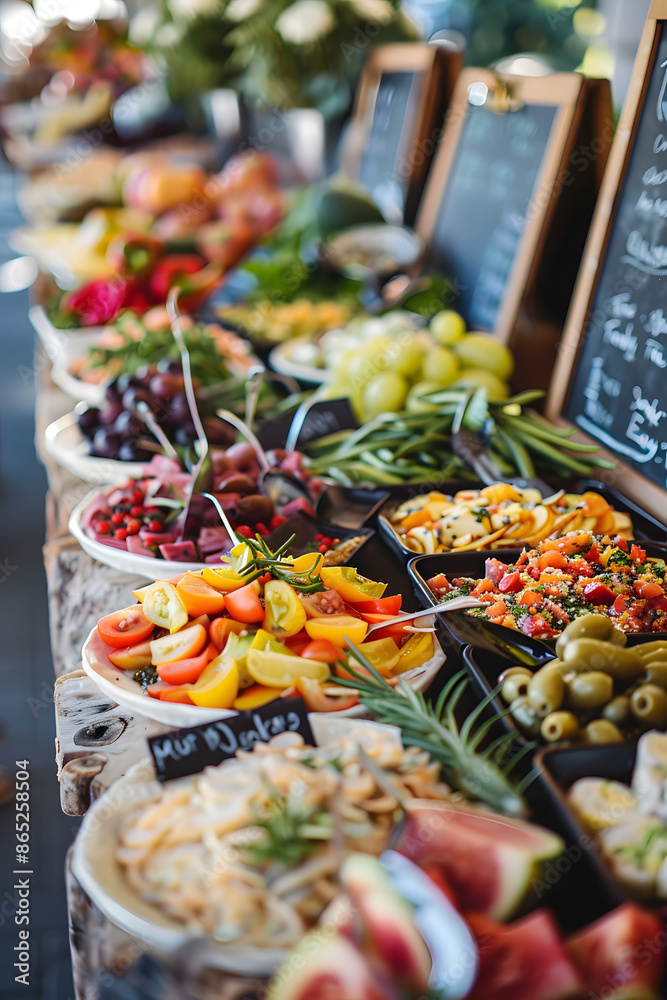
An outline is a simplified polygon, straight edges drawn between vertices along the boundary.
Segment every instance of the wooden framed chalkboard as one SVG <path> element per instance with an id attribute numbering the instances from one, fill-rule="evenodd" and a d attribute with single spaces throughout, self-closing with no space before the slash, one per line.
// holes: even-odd
<path id="1" fill-rule="evenodd" d="M 367 188 L 389 222 L 412 224 L 438 142 L 446 108 L 463 63 L 461 53 L 434 44 L 408 43 L 382 46 L 374 50 L 368 58 L 360 84 L 353 116 L 346 139 L 342 160 L 343 172 Z"/>
<path id="2" fill-rule="evenodd" d="M 654 0 L 638 51 L 633 76 L 619 124 L 563 338 L 547 404 L 548 416 L 574 424 L 587 436 L 602 444 L 620 466 L 604 478 L 622 482 L 624 492 L 667 522 L 667 272 L 667 0 Z"/>
<path id="3" fill-rule="evenodd" d="M 458 288 L 457 307 L 471 329 L 491 332 L 512 348 L 517 359 L 516 385 L 547 387 L 613 134 L 609 81 L 586 79 L 577 74 L 554 74 L 544 77 L 496 76 L 491 70 L 468 68 L 459 75 L 440 145 L 417 218 L 416 229 L 428 246 L 425 267 L 452 276 Z"/>

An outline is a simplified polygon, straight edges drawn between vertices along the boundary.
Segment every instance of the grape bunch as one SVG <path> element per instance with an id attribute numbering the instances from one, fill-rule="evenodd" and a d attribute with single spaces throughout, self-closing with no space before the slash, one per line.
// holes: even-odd
<path id="1" fill-rule="evenodd" d="M 123 374 L 107 384 L 103 408 L 87 407 L 78 414 L 79 426 L 93 456 L 131 462 L 146 461 L 162 449 L 142 418 L 140 404 L 145 403 L 171 443 L 177 448 L 190 449 L 197 437 L 185 394 L 181 363 L 165 360 L 140 369 L 133 375 Z M 234 442 L 235 430 L 215 414 L 213 403 L 198 401 L 200 414 L 210 444 L 225 446 Z"/>

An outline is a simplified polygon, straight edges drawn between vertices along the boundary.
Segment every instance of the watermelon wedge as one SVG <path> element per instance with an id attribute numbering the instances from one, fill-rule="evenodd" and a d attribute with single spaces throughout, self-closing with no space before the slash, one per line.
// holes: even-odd
<path id="1" fill-rule="evenodd" d="M 408 807 L 406 829 L 396 849 L 423 868 L 436 870 L 450 887 L 460 909 L 464 912 L 481 913 L 500 921 L 510 919 L 525 901 L 537 879 L 543 862 L 558 857 L 564 849 L 563 841 L 552 832 L 522 820 L 505 818 L 467 806 L 463 808 L 447 803 L 418 800 Z"/>
<path id="2" fill-rule="evenodd" d="M 667 939 L 663 922 L 657 914 L 647 910 L 629 901 L 570 937 L 565 944 L 586 985 L 587 995 L 599 997 L 603 1000 L 658 1000 L 663 995 L 660 988 L 665 962 L 665 946 Z"/>

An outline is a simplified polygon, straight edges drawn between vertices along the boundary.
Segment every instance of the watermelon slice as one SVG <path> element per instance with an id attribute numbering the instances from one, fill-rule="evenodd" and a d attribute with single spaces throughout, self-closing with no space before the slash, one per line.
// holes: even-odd
<path id="1" fill-rule="evenodd" d="M 231 542 L 225 526 L 205 526 L 201 528 L 198 540 L 198 547 L 203 556 L 220 552 L 231 547 Z"/>
<path id="2" fill-rule="evenodd" d="M 568 1000 L 586 995 L 582 981 L 575 966 L 567 953 L 556 922 L 548 910 L 540 909 L 506 927 L 480 914 L 469 914 L 466 918 L 477 940 L 480 958 L 480 972 L 473 988 L 466 1000 Z"/>
<path id="3" fill-rule="evenodd" d="M 139 535 L 128 535 L 126 541 L 127 551 L 133 554 L 156 558 L 155 553 L 145 546 L 144 543 Z"/>
<path id="4" fill-rule="evenodd" d="M 345 937 L 319 927 L 306 934 L 271 980 L 266 1000 L 400 1000 L 400 991 L 371 967 L 357 947 Z"/>
<path id="5" fill-rule="evenodd" d="M 193 541 L 186 541 L 159 544 L 159 550 L 165 560 L 189 562 L 194 562 L 198 561 L 198 555 L 196 547 Z"/>
<path id="6" fill-rule="evenodd" d="M 141 527 L 139 534 L 145 546 L 149 547 L 172 543 L 178 541 L 178 531 L 151 532 L 148 528 Z"/>
<path id="7" fill-rule="evenodd" d="M 657 1000 L 662 995 L 660 986 L 665 963 L 665 946 L 667 939 L 663 923 L 659 916 L 629 901 L 572 936 L 566 942 L 568 951 L 586 984 L 587 995 L 594 995 L 602 1000 Z"/>
<path id="8" fill-rule="evenodd" d="M 565 848 L 562 840 L 552 832 L 522 820 L 505 818 L 466 806 L 464 810 L 449 803 L 435 803 L 425 800 L 412 803 L 408 809 L 406 829 L 396 849 L 423 868 L 438 870 L 451 889 L 461 910 L 480 913 L 501 921 L 509 919 L 516 913 L 536 882 L 542 863 L 559 856 Z"/>

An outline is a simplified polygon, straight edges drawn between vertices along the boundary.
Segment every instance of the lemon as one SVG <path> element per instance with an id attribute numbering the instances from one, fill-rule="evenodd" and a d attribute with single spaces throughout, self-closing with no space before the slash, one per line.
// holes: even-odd
<path id="1" fill-rule="evenodd" d="M 328 664 L 318 661 L 279 653 L 269 650 L 249 649 L 246 662 L 249 673 L 256 682 L 268 687 L 290 687 L 296 678 L 301 676 L 321 682 L 327 680 L 330 676 L 330 670 Z"/>
<path id="2" fill-rule="evenodd" d="M 231 708 L 238 694 L 239 680 L 239 674 L 236 662 L 233 658 L 223 653 L 214 659 L 204 670 L 195 684 L 187 691 L 192 702 L 197 706 L 224 709 Z"/>

